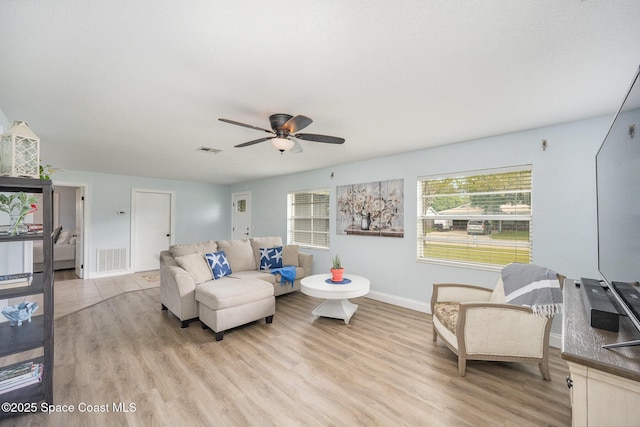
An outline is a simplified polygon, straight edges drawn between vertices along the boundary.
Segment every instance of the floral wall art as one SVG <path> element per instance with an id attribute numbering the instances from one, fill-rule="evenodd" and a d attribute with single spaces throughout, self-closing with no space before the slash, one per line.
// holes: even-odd
<path id="1" fill-rule="evenodd" d="M 337 187 L 336 195 L 337 201 L 336 234 L 380 236 L 387 237 L 404 237 L 403 203 L 404 203 L 403 191 L 404 179 L 391 180 L 341 186 Z"/>

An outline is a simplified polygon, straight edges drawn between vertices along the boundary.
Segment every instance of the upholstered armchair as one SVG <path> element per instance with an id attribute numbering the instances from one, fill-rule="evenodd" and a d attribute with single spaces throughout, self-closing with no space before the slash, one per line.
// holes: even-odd
<path id="1" fill-rule="evenodd" d="M 437 341 L 438 336 L 458 357 L 458 369 L 460 376 L 465 376 L 466 360 L 525 362 L 537 363 L 544 380 L 550 380 L 548 363 L 549 355 L 549 334 L 553 317 L 536 316 L 529 307 L 506 303 L 502 279 L 500 278 L 494 290 L 478 286 L 455 284 L 434 284 L 431 305 L 433 320 L 433 340 Z M 559 282 L 563 284 L 564 276 L 558 275 Z"/>

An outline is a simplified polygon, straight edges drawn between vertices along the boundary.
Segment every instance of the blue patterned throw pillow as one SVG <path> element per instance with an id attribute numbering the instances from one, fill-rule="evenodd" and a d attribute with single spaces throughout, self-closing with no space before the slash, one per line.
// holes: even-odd
<path id="1" fill-rule="evenodd" d="M 232 273 L 232 271 L 227 259 L 224 251 L 220 251 L 212 253 L 206 253 L 205 256 L 210 268 L 214 279 L 219 279 Z"/>
<path id="2" fill-rule="evenodd" d="M 260 248 L 260 270 L 266 270 L 278 268 L 283 268 L 283 250 L 282 245 L 278 247 L 270 248 Z"/>

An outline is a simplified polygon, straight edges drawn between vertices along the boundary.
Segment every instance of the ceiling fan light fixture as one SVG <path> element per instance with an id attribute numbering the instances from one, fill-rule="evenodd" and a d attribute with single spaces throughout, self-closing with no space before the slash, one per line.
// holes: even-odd
<path id="1" fill-rule="evenodd" d="M 305 116 L 299 115 L 294 117 L 287 114 L 272 114 L 269 118 L 272 130 L 270 130 L 255 126 L 223 118 L 219 118 L 220 121 L 235 125 L 265 132 L 274 136 L 264 137 L 260 138 L 235 145 L 236 149 L 250 146 L 270 140 L 272 144 L 281 154 L 287 151 L 298 153 L 302 151 L 302 148 L 297 140 L 300 139 L 308 141 L 333 144 L 344 144 L 345 138 L 317 134 L 303 133 L 297 133 L 311 124 L 313 120 Z M 291 136 L 295 140 L 289 140 Z"/>
<path id="2" fill-rule="evenodd" d="M 285 151 L 288 151 L 294 147 L 295 143 L 287 138 L 277 137 L 271 140 L 273 146 L 282 153 Z"/>

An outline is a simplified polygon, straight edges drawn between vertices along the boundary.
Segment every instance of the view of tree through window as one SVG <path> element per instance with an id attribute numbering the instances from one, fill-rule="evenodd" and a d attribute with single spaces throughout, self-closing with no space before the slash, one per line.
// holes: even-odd
<path id="1" fill-rule="evenodd" d="M 530 263 L 531 257 L 531 166 L 517 167 L 420 178 L 418 182 L 418 206 L 419 210 L 417 244 L 418 259 L 468 265 L 502 266 L 514 262 Z"/>

